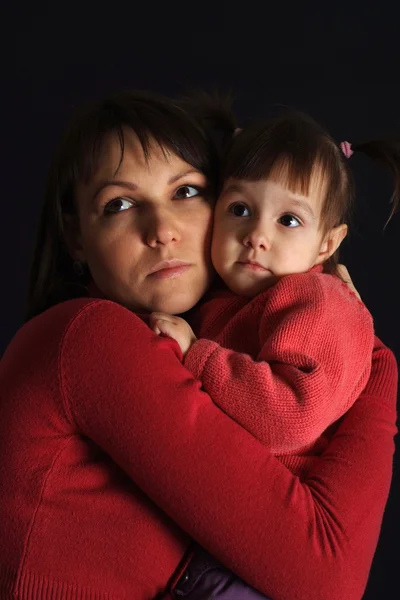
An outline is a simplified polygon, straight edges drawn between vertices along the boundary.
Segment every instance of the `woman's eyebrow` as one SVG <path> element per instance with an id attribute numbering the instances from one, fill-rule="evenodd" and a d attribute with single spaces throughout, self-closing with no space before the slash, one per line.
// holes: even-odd
<path id="1" fill-rule="evenodd" d="M 94 193 L 93 198 L 95 199 L 101 191 L 107 187 L 113 186 L 118 187 L 122 187 L 127 189 L 131 191 L 135 191 L 138 187 L 134 182 L 131 182 L 119 180 L 106 180 L 101 183 L 96 189 Z M 195 174 L 202 175 L 202 173 L 195 169 L 189 169 L 173 176 L 168 180 L 167 184 L 171 185 L 180 179 L 190 174 Z"/>
<path id="2" fill-rule="evenodd" d="M 94 199 L 98 196 L 101 191 L 107 187 L 113 186 L 117 187 L 121 187 L 131 190 L 129 191 L 133 191 L 137 189 L 137 185 L 132 182 L 123 181 L 119 180 L 106 180 L 108 181 L 103 181 L 96 189 L 93 196 Z"/>
<path id="3" fill-rule="evenodd" d="M 193 168 L 182 172 L 171 177 L 168 181 L 168 185 L 171 185 L 180 179 L 190 174 L 194 174 L 203 175 L 201 172 L 196 169 Z"/>

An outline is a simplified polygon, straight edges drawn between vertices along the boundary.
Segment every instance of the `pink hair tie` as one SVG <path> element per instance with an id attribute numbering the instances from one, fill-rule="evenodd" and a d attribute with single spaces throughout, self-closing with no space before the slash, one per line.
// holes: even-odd
<path id="1" fill-rule="evenodd" d="M 354 154 L 354 150 L 353 152 L 351 145 L 348 141 L 344 141 L 340 143 L 340 147 L 345 157 L 348 159 Z"/>

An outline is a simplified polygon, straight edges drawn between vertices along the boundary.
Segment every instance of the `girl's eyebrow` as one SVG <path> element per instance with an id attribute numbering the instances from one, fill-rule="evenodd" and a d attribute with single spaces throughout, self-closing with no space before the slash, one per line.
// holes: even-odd
<path id="1" fill-rule="evenodd" d="M 316 216 L 310 204 L 304 199 L 298 196 L 291 192 L 288 193 L 291 204 L 296 207 L 304 210 L 312 219 L 316 219 Z M 242 194 L 246 192 L 245 187 L 237 183 L 232 183 L 223 190 L 222 195 L 229 193 L 238 193 Z"/>
<path id="2" fill-rule="evenodd" d="M 244 187 L 237 183 L 231 183 L 233 184 L 229 184 L 222 192 L 222 194 L 229 193 L 233 193 L 231 192 L 238 193 L 243 193 L 245 192 L 245 188 Z"/>
<path id="3" fill-rule="evenodd" d="M 291 195 L 289 196 L 291 204 L 298 208 L 302 209 L 313 219 L 317 218 L 311 206 L 306 200 Z"/>

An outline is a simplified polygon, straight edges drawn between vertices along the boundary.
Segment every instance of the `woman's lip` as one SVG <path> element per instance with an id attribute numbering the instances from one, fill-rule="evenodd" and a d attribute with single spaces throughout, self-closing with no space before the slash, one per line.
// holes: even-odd
<path id="1" fill-rule="evenodd" d="M 149 274 L 153 274 L 161 270 L 184 266 L 189 266 L 189 264 L 184 261 L 176 259 L 167 259 L 169 260 L 165 260 L 161 261 L 155 265 L 153 267 L 149 273 Z"/>
<path id="2" fill-rule="evenodd" d="M 187 271 L 193 265 L 187 264 L 180 264 L 182 265 L 163 268 L 153 272 L 149 275 L 153 278 L 160 279 L 165 279 L 174 278 L 178 277 Z"/>

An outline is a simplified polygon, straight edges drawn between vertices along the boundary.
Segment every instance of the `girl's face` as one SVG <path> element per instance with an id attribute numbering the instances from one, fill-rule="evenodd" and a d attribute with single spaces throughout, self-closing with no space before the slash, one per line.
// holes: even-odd
<path id="1" fill-rule="evenodd" d="M 213 265 L 228 287 L 237 294 L 252 297 L 274 284 L 284 275 L 305 272 L 315 265 L 324 262 L 336 249 L 346 234 L 347 228 L 344 224 L 324 235 L 321 225 L 322 199 L 324 195 L 324 186 L 317 181 L 311 181 L 309 194 L 305 196 L 292 192 L 280 183 L 271 180 L 249 181 L 229 180 L 225 184 L 215 210 L 214 228 L 212 246 Z"/>
<path id="2" fill-rule="evenodd" d="M 88 184 L 78 184 L 76 191 L 79 221 L 69 225 L 72 253 L 74 258 L 88 264 L 94 282 L 105 297 L 136 311 L 161 311 L 173 314 L 183 313 L 195 305 L 209 287 L 213 274 L 210 256 L 210 250 L 213 207 L 206 191 L 208 182 L 203 174 L 174 154 L 153 144 L 147 161 L 134 132 L 127 130 L 125 134 L 124 158 L 120 166 L 121 150 L 117 135 L 111 135 L 102 157 L 99 169 Z"/>

